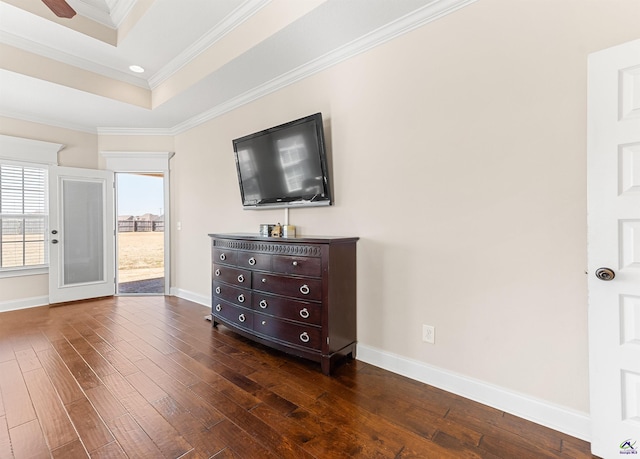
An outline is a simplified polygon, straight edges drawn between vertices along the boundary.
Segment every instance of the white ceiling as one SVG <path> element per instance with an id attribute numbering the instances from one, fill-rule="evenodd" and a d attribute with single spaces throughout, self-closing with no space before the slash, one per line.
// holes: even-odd
<path id="1" fill-rule="evenodd" d="M 0 52 L 0 115 L 95 133 L 178 133 L 296 81 L 458 9 L 474 0 L 67 0 L 78 13 L 73 19 L 58 20 L 47 11 L 26 11 L 14 5 L 17 0 L 1 0 L 0 5 L 0 44 L 5 45 L 5 52 Z M 148 92 L 154 101 L 161 87 L 212 46 L 222 46 L 219 50 L 238 49 L 242 50 L 221 64 L 211 62 L 209 70 L 201 70 L 197 80 L 175 91 L 161 103 L 146 108 L 83 87 L 82 81 L 47 79 L 47 68 L 52 60 L 78 68 L 78 75 L 86 75 L 82 70 L 102 75 L 114 84 L 123 83 Z M 115 46 L 68 27 L 88 20 L 117 32 L 127 25 L 126 35 Z M 278 18 L 250 22 L 252 16 L 287 10 L 287 2 L 305 13 L 282 26 L 274 27 Z M 33 55 L 45 66 L 28 75 L 20 70 L 13 49 Z M 250 47 L 242 47 L 247 33 L 262 37 Z M 139 18 L 130 19 L 142 2 L 149 6 Z M 133 63 L 145 68 L 145 74 L 135 74 L 127 69 Z"/>

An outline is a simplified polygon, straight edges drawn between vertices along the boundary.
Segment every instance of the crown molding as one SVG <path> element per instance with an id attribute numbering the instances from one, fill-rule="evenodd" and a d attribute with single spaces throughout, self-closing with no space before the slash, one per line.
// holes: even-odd
<path id="1" fill-rule="evenodd" d="M 88 127 L 85 125 L 80 125 L 72 123 L 62 123 L 57 120 L 53 119 L 30 116 L 25 115 L 21 113 L 17 113 L 13 112 L 0 110 L 0 117 L 4 117 L 47 126 L 65 129 L 97 135 L 97 129 Z"/>
<path id="2" fill-rule="evenodd" d="M 98 135 L 111 136 L 173 136 L 177 134 L 177 131 L 173 128 L 126 128 L 98 127 L 96 131 Z"/>
<path id="3" fill-rule="evenodd" d="M 120 28 L 120 27 L 134 8 L 138 0 L 119 0 L 114 6 L 111 10 L 110 15 L 113 22 L 116 28 Z"/>
<path id="4" fill-rule="evenodd" d="M 171 61 L 163 68 L 147 80 L 118 69 L 93 62 L 8 32 L 0 31 L 0 42 L 23 50 L 73 66 L 146 89 L 154 89 L 186 65 L 192 60 L 239 25 L 248 19 L 269 3 L 272 0 L 247 0 L 223 19 L 217 27 L 213 29 Z M 74 3 L 74 7 L 84 16 L 101 24 L 114 29 L 122 24 L 135 5 L 137 0 L 121 0 L 116 4 L 111 17 L 105 12 L 80 0 Z"/>
<path id="5" fill-rule="evenodd" d="M 151 89 L 156 88 L 207 49 L 267 5 L 272 0 L 247 0 L 223 19 L 215 28 L 210 31 L 173 59 L 158 72 L 149 78 L 148 82 Z"/>
<path id="6" fill-rule="evenodd" d="M 212 108 L 177 125 L 170 129 L 171 135 L 177 135 L 253 101 L 297 82 L 359 54 L 365 52 L 428 23 L 447 15 L 478 0 L 436 0 L 428 5 L 380 28 L 291 71 L 285 73 L 276 78 Z"/>
<path id="7" fill-rule="evenodd" d="M 73 7 L 77 13 L 92 20 L 112 29 L 118 29 L 134 6 L 137 0 L 122 0 L 110 1 L 115 4 L 111 7 L 106 4 L 104 9 L 98 7 L 93 4 L 89 3 L 84 0 L 76 0 L 71 2 Z"/>
<path id="8" fill-rule="evenodd" d="M 108 7 L 104 4 L 106 9 L 102 9 L 94 4 L 90 4 L 83 0 L 71 0 L 70 4 L 75 11 L 80 15 L 105 26 L 111 29 L 116 29 L 114 22 L 111 17 Z"/>
<path id="9" fill-rule="evenodd" d="M 146 80 L 116 69 L 93 62 L 79 57 L 21 37 L 4 31 L 0 31 L 0 43 L 1 43 L 47 58 L 75 67 L 92 72 L 105 77 L 117 80 L 145 89 L 150 89 Z"/>

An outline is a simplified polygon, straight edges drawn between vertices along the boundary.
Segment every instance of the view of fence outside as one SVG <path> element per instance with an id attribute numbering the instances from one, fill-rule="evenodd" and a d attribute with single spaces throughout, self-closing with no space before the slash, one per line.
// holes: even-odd
<path id="1" fill-rule="evenodd" d="M 120 220 L 122 221 L 118 221 L 118 232 L 147 232 L 164 231 L 164 221 L 125 220 Z"/>
<path id="2" fill-rule="evenodd" d="M 125 282 L 155 278 L 164 276 L 164 221 L 118 221 L 118 252 L 119 282 Z M 18 221 L 25 226 L 24 230 L 26 234 L 22 234 L 23 229 L 17 222 L 4 220 L 3 225 L 1 243 L 2 250 L 0 256 L 2 267 L 17 267 L 42 264 L 46 263 L 45 244 L 43 226 L 43 222 L 30 222 Z"/>
<path id="3" fill-rule="evenodd" d="M 7 268 L 40 265 L 45 264 L 45 244 L 42 234 L 11 235 L 3 234 L 2 236 L 1 267 Z"/>
<path id="4" fill-rule="evenodd" d="M 144 221 L 118 221 L 118 282 L 123 283 L 164 277 L 164 221 Z"/>
<path id="5" fill-rule="evenodd" d="M 0 267 L 16 267 L 40 265 L 46 264 L 45 229 L 45 219 L 41 217 L 36 218 L 20 218 L 16 219 L 10 218 L 0 219 L 0 244 L 2 249 L 0 252 Z"/>

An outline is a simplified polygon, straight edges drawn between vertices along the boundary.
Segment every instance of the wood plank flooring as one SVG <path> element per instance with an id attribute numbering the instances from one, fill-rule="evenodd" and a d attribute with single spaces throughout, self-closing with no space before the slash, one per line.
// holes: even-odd
<path id="1" fill-rule="evenodd" d="M 293 358 L 254 344 L 224 328 L 214 329 L 204 318 L 206 308 L 171 296 L 108 298 L 53 307 L 43 307 L 0 313 L 0 459 L 45 458 L 323 458 L 591 458 L 588 443 L 358 361 L 351 361 L 339 367 L 331 378 L 322 375 L 318 364 Z"/>

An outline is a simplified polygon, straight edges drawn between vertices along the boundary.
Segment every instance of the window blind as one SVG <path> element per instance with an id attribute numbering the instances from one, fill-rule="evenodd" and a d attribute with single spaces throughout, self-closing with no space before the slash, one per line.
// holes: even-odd
<path id="1" fill-rule="evenodd" d="M 25 166 L 0 163 L 0 270 L 30 267 L 37 267 L 46 266 L 48 262 L 47 246 L 45 239 L 48 220 L 47 201 L 47 170 L 41 167 L 33 166 Z"/>

